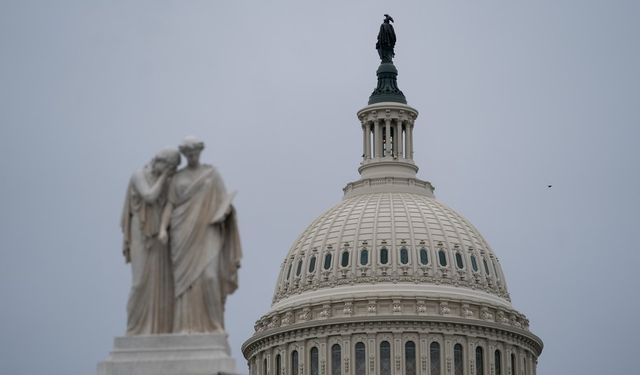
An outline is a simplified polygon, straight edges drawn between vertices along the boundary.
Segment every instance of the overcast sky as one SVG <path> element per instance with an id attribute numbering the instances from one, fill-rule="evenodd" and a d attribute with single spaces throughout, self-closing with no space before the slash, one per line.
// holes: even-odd
<path id="1" fill-rule="evenodd" d="M 529 316 L 532 331 L 543 339 L 546 347 L 539 361 L 538 374 L 629 374 L 637 369 L 640 301 L 639 297 L 640 158 L 640 1 L 451 1 L 363 2 L 101 1 L 6 1 L 0 1 L 0 166 L 4 172 L 0 185 L 0 374 L 95 374 L 95 366 L 111 351 L 113 337 L 124 334 L 131 269 L 122 262 L 119 220 L 128 178 L 161 148 L 178 144 L 185 135 L 197 135 L 207 143 L 202 159 L 217 166 L 230 190 L 236 190 L 244 255 L 239 289 L 227 302 L 227 329 L 240 372 L 248 372 L 239 347 L 253 332 L 254 321 L 268 311 L 280 263 L 298 234 L 317 216 L 340 201 L 343 185 L 358 178 L 357 168 L 362 151 L 360 125 L 355 115 L 375 87 L 378 58 L 373 44 L 384 12 L 394 16 L 397 36 L 396 56 L 399 84 L 411 105 L 420 111 L 415 130 L 415 160 L 421 168 L 418 176 L 435 184 L 437 199 L 459 211 L 479 228 L 501 260 L 515 308 Z"/>

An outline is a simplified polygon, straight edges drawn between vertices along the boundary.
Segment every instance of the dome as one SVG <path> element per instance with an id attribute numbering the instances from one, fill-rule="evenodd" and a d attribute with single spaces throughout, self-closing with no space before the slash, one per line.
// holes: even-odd
<path id="1" fill-rule="evenodd" d="M 359 194 L 346 199 L 321 215 L 297 238 L 282 264 L 273 299 L 275 309 L 328 295 L 335 299 L 337 294 L 356 296 L 392 284 L 395 293 L 444 297 L 459 296 L 488 302 L 510 308 L 505 280 L 498 259 L 475 227 L 459 214 L 426 194 L 390 192 Z"/>

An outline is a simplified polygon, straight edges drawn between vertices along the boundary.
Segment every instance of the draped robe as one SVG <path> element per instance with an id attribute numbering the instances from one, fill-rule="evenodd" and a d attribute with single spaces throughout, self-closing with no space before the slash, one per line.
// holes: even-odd
<path id="1" fill-rule="evenodd" d="M 227 296 L 237 288 L 237 271 L 241 255 L 241 251 L 235 213 L 221 178 L 212 166 L 202 164 L 194 169 L 184 168 L 175 175 L 170 185 L 168 198 L 173 206 L 170 219 L 170 244 L 175 284 L 175 297 L 174 332 L 212 332 L 224 330 L 224 304 Z"/>
<path id="2" fill-rule="evenodd" d="M 123 252 L 127 262 L 131 262 L 132 272 L 132 285 L 127 306 L 127 335 L 139 335 L 168 333 L 172 332 L 174 305 L 173 273 L 171 267 L 171 261 L 168 246 L 161 243 L 157 237 L 159 230 L 162 209 L 166 201 L 166 186 L 156 200 L 150 203 L 144 200 L 132 180 L 137 177 L 145 179 L 144 183 L 150 188 L 155 182 L 148 165 L 139 175 L 132 177 L 128 187 L 121 222 L 123 233 Z"/>

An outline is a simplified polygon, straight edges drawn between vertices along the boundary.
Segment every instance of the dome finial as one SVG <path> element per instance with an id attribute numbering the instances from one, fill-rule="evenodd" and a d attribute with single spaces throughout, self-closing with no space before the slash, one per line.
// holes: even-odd
<path id="1" fill-rule="evenodd" d="M 377 38 L 376 46 L 381 62 L 377 71 L 378 81 L 377 87 L 370 96 L 368 104 L 372 104 L 382 102 L 397 102 L 405 104 L 407 103 L 404 95 L 397 85 L 397 70 L 393 63 L 393 58 L 395 55 L 394 49 L 396 41 L 396 36 L 394 28 L 391 23 L 394 22 L 393 18 L 387 14 L 384 14 L 385 19 L 381 25 Z"/>

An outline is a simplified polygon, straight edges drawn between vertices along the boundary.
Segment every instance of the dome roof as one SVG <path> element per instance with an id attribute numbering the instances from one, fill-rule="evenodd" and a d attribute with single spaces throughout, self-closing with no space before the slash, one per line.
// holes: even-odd
<path id="1" fill-rule="evenodd" d="M 396 295 L 403 290 L 412 295 L 439 292 L 483 299 L 494 304 L 510 307 L 506 284 L 498 259 L 476 228 L 463 217 L 428 194 L 420 194 L 413 192 L 372 192 L 349 197 L 320 216 L 297 238 L 282 264 L 273 299 L 275 310 L 287 305 L 303 303 L 305 299 L 316 299 L 321 295 L 341 293 L 357 294 L 359 289 L 373 292 L 391 288 Z"/>

